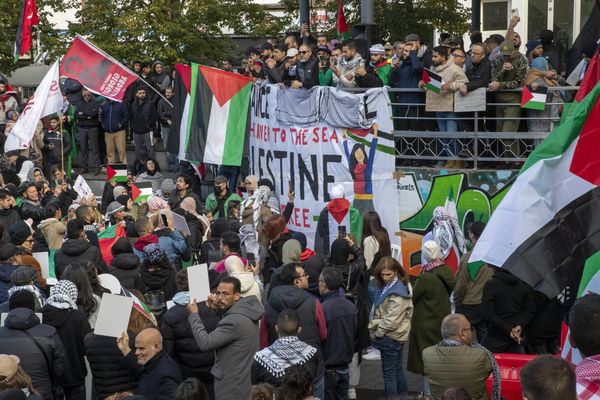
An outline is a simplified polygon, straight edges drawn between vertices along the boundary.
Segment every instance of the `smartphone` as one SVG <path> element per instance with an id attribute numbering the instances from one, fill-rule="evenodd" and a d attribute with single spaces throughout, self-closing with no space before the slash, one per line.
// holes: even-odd
<path id="1" fill-rule="evenodd" d="M 249 265 L 253 265 L 254 266 L 256 262 L 254 253 L 250 252 L 248 254 L 247 252 L 247 257 L 248 263 Z"/>
<path id="2" fill-rule="evenodd" d="M 346 226 L 344 225 L 339 225 L 338 228 L 338 238 L 343 239 L 347 236 Z"/>
<path id="3" fill-rule="evenodd" d="M 326 64 L 328 61 L 328 57 L 324 55 L 320 55 L 322 56 L 319 56 L 320 61 L 322 64 Z"/>
<path id="4" fill-rule="evenodd" d="M 513 8 L 511 11 L 511 16 L 514 17 L 519 17 L 519 12 L 518 8 Z"/>
<path id="5" fill-rule="evenodd" d="M 168 227 L 168 220 L 166 215 L 162 214 L 161 215 L 161 216 L 163 223 L 165 227 Z"/>

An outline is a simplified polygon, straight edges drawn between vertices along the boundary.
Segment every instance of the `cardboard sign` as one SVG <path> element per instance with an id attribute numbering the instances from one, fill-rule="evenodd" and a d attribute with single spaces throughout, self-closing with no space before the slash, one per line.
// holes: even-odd
<path id="1" fill-rule="evenodd" d="M 479 88 L 475 90 L 470 92 L 469 92 L 464 96 L 458 91 L 454 92 L 454 112 L 465 112 L 486 111 L 486 88 Z"/>
<path id="2" fill-rule="evenodd" d="M 188 236 L 192 233 L 190 233 L 189 227 L 184 217 L 176 213 L 172 213 L 173 219 L 173 224 L 174 228 L 180 231 L 184 236 Z"/>
<path id="3" fill-rule="evenodd" d="M 100 335 L 118 338 L 121 337 L 122 332 L 126 332 L 128 325 L 130 316 L 132 311 L 133 299 L 129 297 L 104 293 L 102 298 L 94 331 L 95 334 Z"/>
<path id="4" fill-rule="evenodd" d="M 210 294 L 210 285 L 208 273 L 208 268 L 207 264 L 199 264 L 201 265 L 192 266 L 187 268 L 189 288 L 190 292 L 190 298 L 195 298 L 197 302 L 205 301 Z"/>
<path id="5" fill-rule="evenodd" d="M 453 105 L 454 101 L 454 93 L 452 92 L 444 91 L 438 95 L 430 90 L 426 91 L 426 92 L 426 103 L 425 108 L 427 112 L 452 112 L 454 109 Z"/>
<path id="6" fill-rule="evenodd" d="M 46 279 L 50 278 L 50 277 L 54 278 L 55 277 L 54 270 L 52 271 L 52 275 L 50 275 L 50 265 L 49 252 L 35 252 L 37 253 L 32 253 L 32 255 L 38 262 L 40 264 L 42 277 Z"/>
<path id="7" fill-rule="evenodd" d="M 79 175 L 73 185 L 73 190 L 83 199 L 88 199 L 92 196 L 94 195 L 94 194 L 92 190 L 85 180 L 82 175 Z"/>

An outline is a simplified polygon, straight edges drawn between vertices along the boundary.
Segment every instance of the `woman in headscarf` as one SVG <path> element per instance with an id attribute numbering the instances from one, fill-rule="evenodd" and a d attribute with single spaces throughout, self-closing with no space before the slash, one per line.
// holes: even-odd
<path id="1" fill-rule="evenodd" d="M 140 268 L 140 273 L 136 279 L 136 289 L 143 293 L 148 303 L 153 303 L 149 299 L 148 293 L 162 291 L 162 294 L 164 302 L 171 300 L 177 291 L 175 280 L 175 270 L 159 244 L 149 244 L 143 249 L 144 261 Z"/>
<path id="2" fill-rule="evenodd" d="M 430 240 L 435 241 L 439 247 L 441 256 L 439 257 L 446 262 L 452 262 L 448 265 L 455 271 L 457 269 L 460 256 L 466 252 L 466 245 L 463 232 L 455 218 L 451 217 L 446 208 L 438 205 L 433 212 L 433 220 L 434 228 L 423 237 L 422 244 Z M 455 242 L 460 254 L 455 254 L 451 261 L 450 257 Z M 427 263 L 422 252 L 421 261 L 422 266 Z"/>
<path id="3" fill-rule="evenodd" d="M 64 347 L 69 367 L 65 369 L 64 374 L 57 379 L 57 383 L 63 388 L 67 399 L 85 397 L 85 379 L 87 371 L 84 355 L 84 338 L 91 330 L 87 317 L 77 308 L 78 291 L 76 286 L 73 282 L 66 280 L 60 280 L 54 288 L 52 294 L 48 299 L 42 311 L 43 317 L 43 323 L 55 327 Z"/>
<path id="4" fill-rule="evenodd" d="M 182 200 L 177 209 L 173 210 L 173 212 L 184 217 L 188 226 L 190 233 L 188 240 L 192 249 L 199 251 L 204 238 L 204 229 L 207 227 L 202 223 L 201 216 L 196 210 L 196 201 L 191 197 L 187 197 Z"/>
<path id="5" fill-rule="evenodd" d="M 173 227 L 173 214 L 171 210 L 164 209 L 149 217 L 155 227 L 154 233 L 158 238 L 160 247 L 165 253 L 171 264 L 178 270 L 182 268 L 182 258 L 188 260 L 191 255 L 191 252 L 185 239 L 179 231 Z"/>
<path id="6" fill-rule="evenodd" d="M 412 316 L 407 370 L 423 376 L 424 370 L 422 355 L 423 350 L 440 342 L 442 338 L 440 328 L 443 318 L 451 312 L 450 295 L 454 289 L 455 281 L 452 271 L 444 262 L 439 244 L 432 240 L 424 242 L 422 249 L 422 254 L 426 261 L 422 266 L 421 273 L 414 286 L 413 297 L 414 312 Z M 425 379 L 424 384 L 424 394 L 430 396 L 429 388 Z"/>
<path id="7" fill-rule="evenodd" d="M 168 86 L 170 86 L 171 82 L 170 78 L 161 61 L 158 60 L 153 63 L 152 68 L 152 73 L 150 79 L 154 87 L 163 94 Z"/>
<path id="8" fill-rule="evenodd" d="M 253 272 L 247 271 L 242 260 L 236 256 L 230 256 L 225 261 L 225 268 L 230 277 L 234 277 L 241 281 L 241 297 L 251 296 L 252 295 L 256 296 L 259 301 L 262 301 L 262 289 L 261 285 L 257 280 Z"/>
<path id="9" fill-rule="evenodd" d="M 547 76 L 548 68 L 548 62 L 545 57 L 540 56 L 533 59 L 528 70 L 525 80 L 525 85 L 529 85 L 534 90 L 541 88 L 555 87 L 559 86 L 559 82 L 558 78 L 551 78 Z M 534 132 L 550 132 L 554 123 L 550 118 L 555 118 L 558 122 L 560 104 L 546 105 L 543 110 L 527 109 L 528 118 L 527 122 L 529 131 Z M 559 91 L 547 91 L 546 103 L 562 103 L 563 101 Z"/>

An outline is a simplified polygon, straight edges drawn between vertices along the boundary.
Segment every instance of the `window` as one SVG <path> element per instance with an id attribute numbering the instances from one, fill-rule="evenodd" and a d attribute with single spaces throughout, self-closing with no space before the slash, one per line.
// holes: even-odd
<path id="1" fill-rule="evenodd" d="M 538 38 L 540 31 L 546 29 L 548 25 L 548 0 L 529 0 L 528 9 L 528 27 L 527 38 L 530 39 Z"/>
<path id="2" fill-rule="evenodd" d="M 491 2 L 483 2 L 482 7 L 482 13 L 483 31 L 505 31 L 508 26 L 508 1 L 495 1 Z"/>

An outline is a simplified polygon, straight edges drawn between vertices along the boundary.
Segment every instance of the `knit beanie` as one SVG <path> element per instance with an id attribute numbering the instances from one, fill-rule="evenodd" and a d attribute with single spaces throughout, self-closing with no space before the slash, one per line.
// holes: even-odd
<path id="1" fill-rule="evenodd" d="M 113 188 L 113 198 L 116 199 L 123 194 L 124 191 L 126 191 L 125 187 L 121 186 L 122 185 L 118 185 Z"/>
<path id="2" fill-rule="evenodd" d="M 434 241 L 430 240 L 425 242 L 422 246 L 422 254 L 424 258 L 427 262 L 430 262 L 438 259 L 441 257 L 441 253 L 439 245 Z"/>
<path id="3" fill-rule="evenodd" d="M 28 290 L 22 289 L 24 290 L 18 290 L 10 296 L 8 301 L 9 311 L 11 311 L 16 308 L 25 308 L 29 309 L 33 311 L 35 310 L 35 297 L 33 293 Z"/>
<path id="4" fill-rule="evenodd" d="M 18 246 L 22 245 L 28 237 L 32 235 L 31 227 L 23 220 L 19 220 L 12 224 L 9 228 L 9 232 L 10 241 L 14 244 Z"/>

